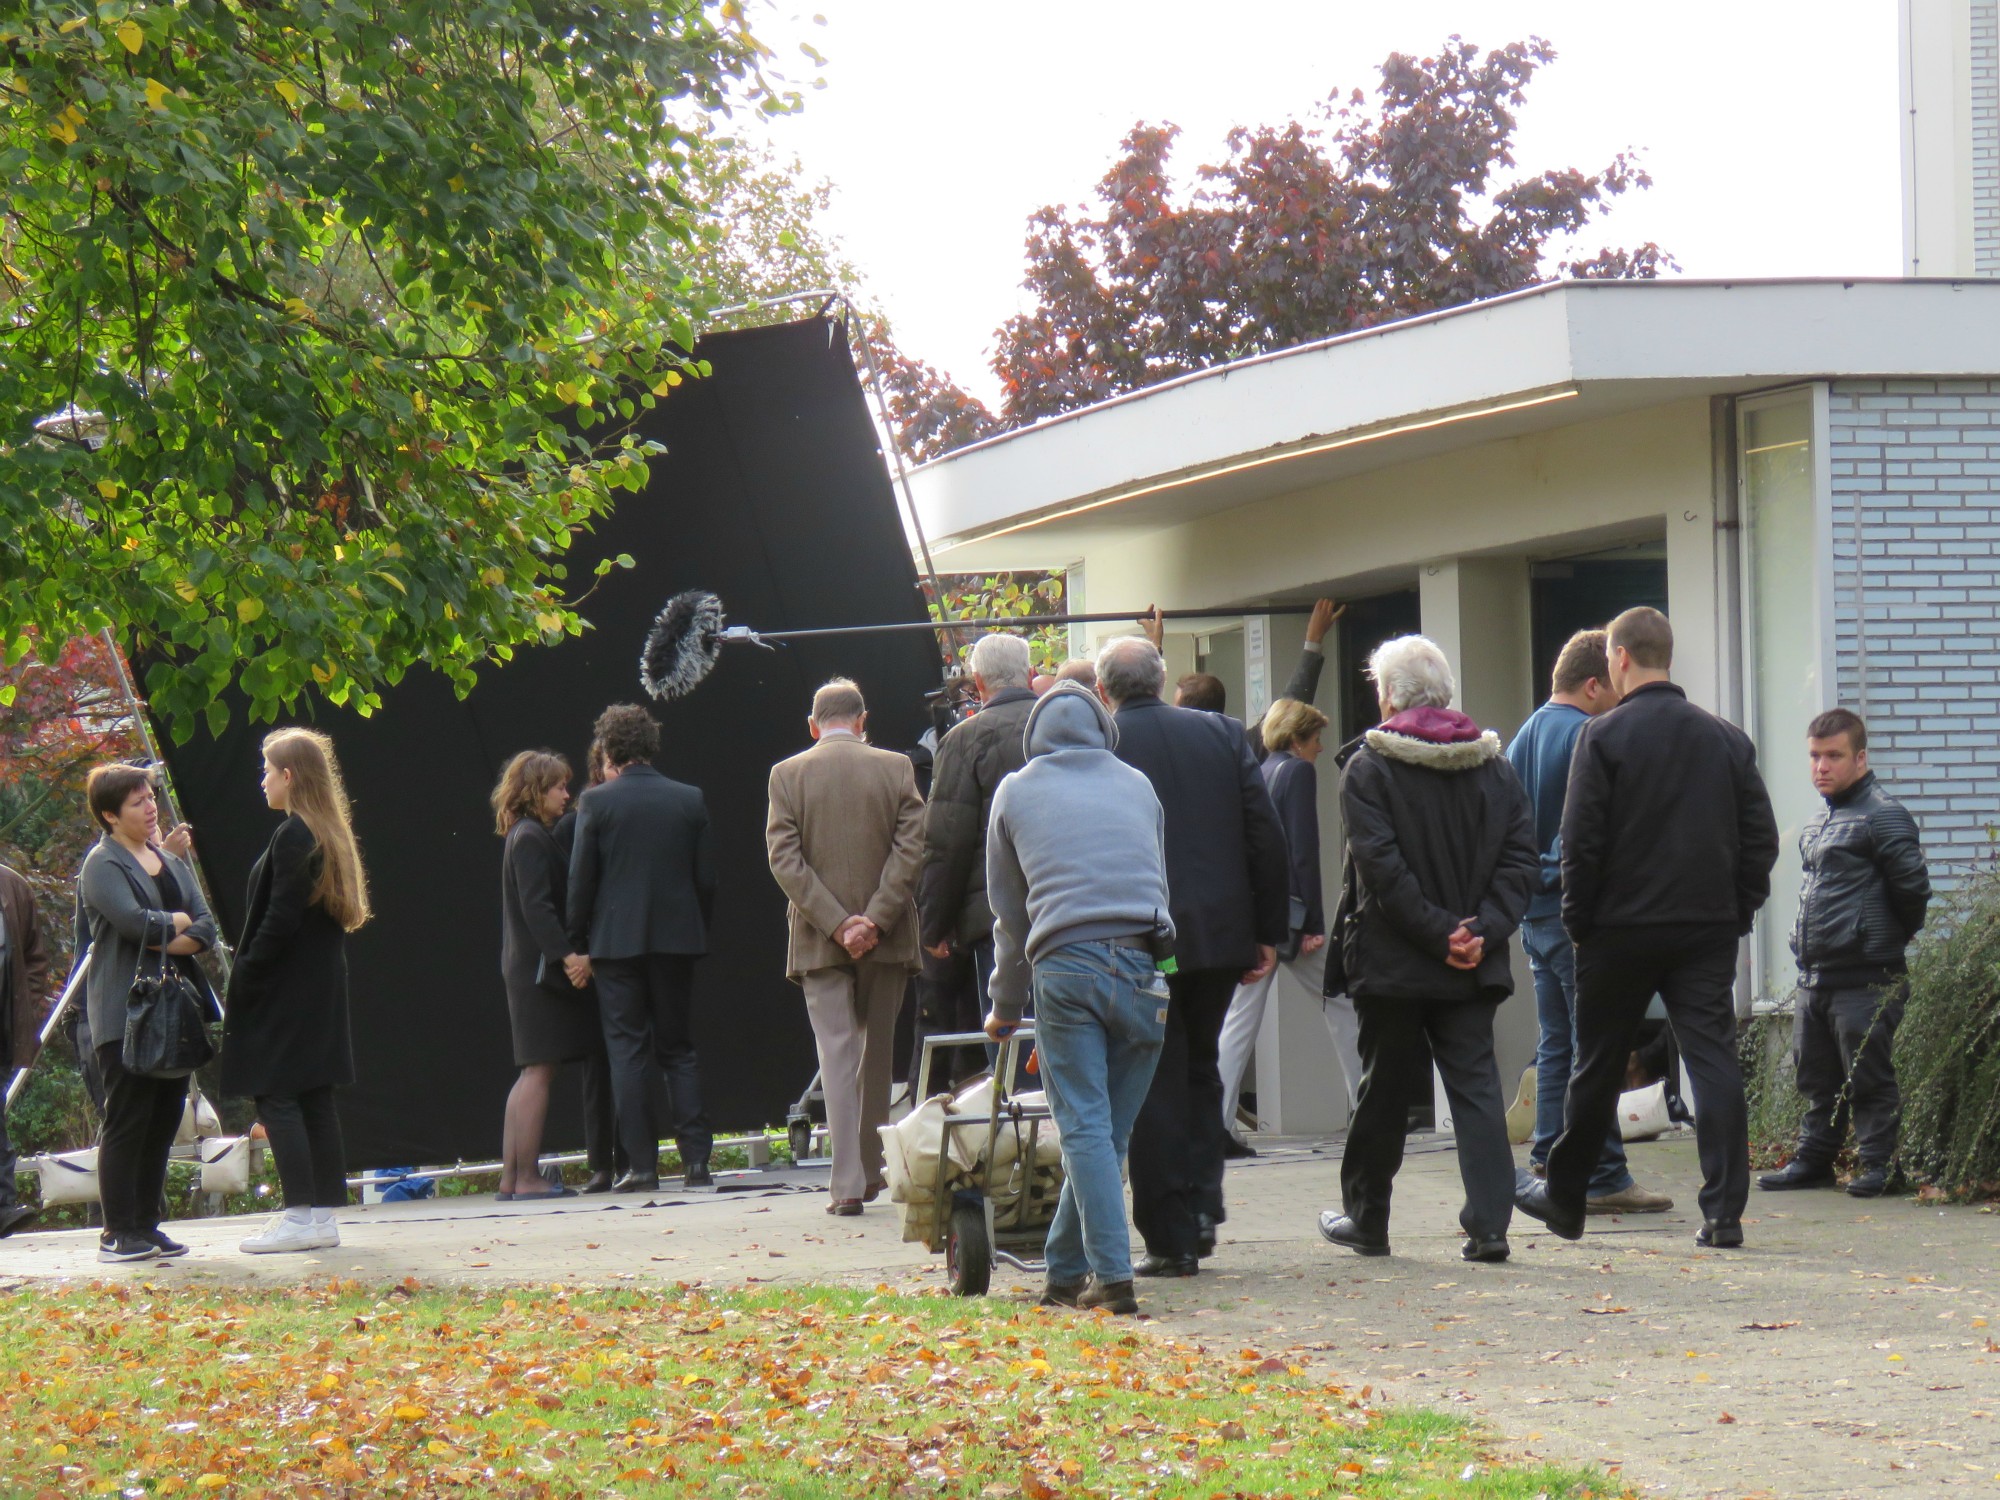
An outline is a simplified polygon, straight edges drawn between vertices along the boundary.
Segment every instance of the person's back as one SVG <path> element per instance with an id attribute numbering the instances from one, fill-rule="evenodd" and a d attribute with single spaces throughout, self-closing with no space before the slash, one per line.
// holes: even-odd
<path id="1" fill-rule="evenodd" d="M 1561 830 L 1566 788 L 1576 740 L 1590 716 L 1582 709 L 1550 699 L 1535 710 L 1507 746 L 1506 755 L 1528 797 L 1534 821 L 1537 852 L 1543 862 L 1542 877 L 1525 917 L 1531 921 L 1558 916 L 1561 903 L 1558 836 Z"/>
<path id="2" fill-rule="evenodd" d="M 705 799 L 697 788 L 672 780 L 648 764 L 633 764 L 579 798 L 570 894 L 571 924 L 585 929 L 592 959 L 633 957 L 648 953 L 698 955 L 707 952 L 707 920 L 716 884 Z"/>
<path id="3" fill-rule="evenodd" d="M 1750 739 L 1741 729 L 1690 703 L 1677 684 L 1661 681 L 1640 684 L 1614 709 L 1585 726 L 1578 736 L 1563 824 L 1563 918 L 1573 938 L 1600 927 L 1718 925 L 1745 932 L 1769 893 L 1769 873 L 1777 854 L 1777 831 Z"/>

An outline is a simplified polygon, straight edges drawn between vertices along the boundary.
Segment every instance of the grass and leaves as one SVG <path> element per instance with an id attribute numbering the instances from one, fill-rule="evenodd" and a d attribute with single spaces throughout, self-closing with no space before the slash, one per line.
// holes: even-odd
<path id="1" fill-rule="evenodd" d="M 0 1297 L 0 1488 L 10 1495 L 368 1496 L 641 1497 L 965 1496 L 1001 1500 L 1142 1496 L 1451 1497 L 1455 1500 L 1582 1500 L 1620 1493 L 1602 1472 L 1503 1462 L 1466 1423 L 1437 1413 L 1376 1410 L 1370 1392 L 1273 1354 L 1172 1344 L 1126 1322 L 985 1302 L 820 1289 L 593 1291 L 556 1287 L 474 1292 L 341 1281 L 257 1292 L 171 1285 L 163 1278 L 101 1285 L 18 1287 Z"/>

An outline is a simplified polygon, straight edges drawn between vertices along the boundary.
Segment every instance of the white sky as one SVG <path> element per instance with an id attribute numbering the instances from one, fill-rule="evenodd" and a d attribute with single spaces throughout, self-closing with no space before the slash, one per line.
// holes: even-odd
<path id="1" fill-rule="evenodd" d="M 803 113 L 774 125 L 771 139 L 836 188 L 828 223 L 892 320 L 901 345 L 991 400 L 996 388 L 986 364 L 995 329 L 1025 302 L 1019 287 L 1027 216 L 1045 203 L 1085 203 L 1132 123 L 1170 121 L 1184 128 L 1175 159 L 1184 170 L 1220 157 L 1227 128 L 1303 118 L 1331 91 L 1373 90 L 1388 51 L 1428 54 L 1455 30 L 1485 48 L 1539 33 L 1560 56 L 1532 82 L 1517 138 L 1519 167 L 1595 169 L 1619 149 L 1638 148 L 1656 186 L 1619 201 L 1584 247 L 1658 240 L 1692 277 L 1894 275 L 1901 271 L 1896 16 L 1892 0 L 1692 0 L 1646 9 L 1570 0 L 1393 0 L 1266 0 L 1238 8 L 1224 0 L 1008 0 L 778 0 L 760 29 L 794 79 L 816 71 L 792 49 L 805 38 L 828 59 Z"/>

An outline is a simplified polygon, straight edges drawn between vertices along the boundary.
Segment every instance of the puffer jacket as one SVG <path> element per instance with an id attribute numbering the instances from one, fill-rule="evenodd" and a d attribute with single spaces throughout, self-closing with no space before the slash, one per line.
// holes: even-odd
<path id="1" fill-rule="evenodd" d="M 1791 941 L 1804 987 L 1848 987 L 1882 982 L 1904 971 L 1906 946 L 1923 924 L 1931 891 L 1925 856 L 1913 817 L 1882 789 L 1871 771 L 1844 792 L 1826 799 L 1827 805 L 1805 828 L 1799 841 L 1805 877 Z"/>
<path id="2" fill-rule="evenodd" d="M 1496 736 L 1454 710 L 1419 707 L 1399 714 L 1366 735 L 1341 774 L 1340 799 L 1356 896 L 1353 914 L 1341 924 L 1346 991 L 1357 1000 L 1500 1001 L 1514 988 L 1508 945 L 1539 882 L 1539 860 L 1527 797 Z M 1486 941 L 1477 970 L 1458 970 L 1447 963 L 1449 938 L 1463 920 Z"/>
<path id="3" fill-rule="evenodd" d="M 986 841 L 993 801 L 1002 780 L 1025 764 L 1024 729 L 1037 700 L 1027 688 L 1003 689 L 965 721 L 953 727 L 938 746 L 924 828 L 925 850 L 917 890 L 920 938 L 925 949 L 949 941 L 961 949 L 990 936 L 994 918 L 986 895 Z"/>

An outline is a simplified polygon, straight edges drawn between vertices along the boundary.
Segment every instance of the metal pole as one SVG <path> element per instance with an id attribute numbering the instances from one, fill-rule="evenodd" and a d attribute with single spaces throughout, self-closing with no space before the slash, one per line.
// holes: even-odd
<path id="1" fill-rule="evenodd" d="M 1130 622 L 1141 625 L 1151 616 L 1117 612 L 1038 615 L 927 622 L 897 622 L 888 624 L 824 627 L 763 633 L 746 626 L 733 626 L 724 631 L 723 640 L 770 642 L 833 635 L 955 629 Z M 1239 613 L 1263 615 L 1309 615 L 1316 605 L 1263 605 L 1243 610 Z M 1161 610 L 1159 617 L 1162 621 L 1227 618 L 1216 610 Z"/>
<path id="2" fill-rule="evenodd" d="M 38 1040 L 38 1050 L 45 1049 L 58 1028 L 79 988 L 84 982 L 94 952 L 86 952 L 83 958 L 76 964 L 53 1010 L 41 1029 Z M 31 1067 L 32 1063 L 19 1067 L 6 1088 L 4 1103 L 9 1108 L 23 1087 Z"/>
<path id="3" fill-rule="evenodd" d="M 103 632 L 103 637 L 149 759 L 157 771 L 169 816 L 177 823 L 181 821 L 181 813 L 173 791 L 171 772 L 151 731 L 144 702 L 140 697 L 113 632 L 108 626 Z M 215 904 L 198 854 L 190 848 L 190 861 L 203 899 L 212 914 L 215 910 Z M 218 922 L 215 950 L 221 966 L 226 986 L 232 972 L 232 951 L 222 933 Z"/>

